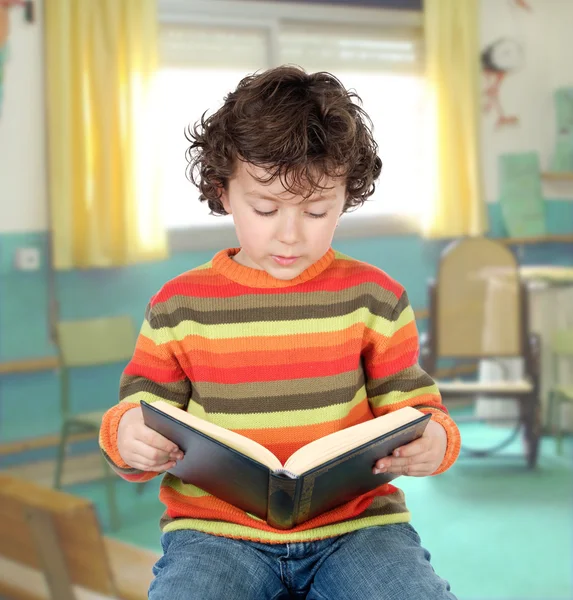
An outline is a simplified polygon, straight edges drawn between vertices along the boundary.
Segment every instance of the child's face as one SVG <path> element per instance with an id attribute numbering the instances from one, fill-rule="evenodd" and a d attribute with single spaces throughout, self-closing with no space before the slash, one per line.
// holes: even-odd
<path id="1" fill-rule="evenodd" d="M 260 183 L 254 176 L 262 178 L 266 175 L 265 170 L 239 160 L 236 170 L 221 198 L 225 210 L 232 215 L 241 249 L 234 259 L 244 266 L 265 271 L 277 279 L 290 280 L 296 277 L 318 260 L 328 251 L 340 216 L 344 207 L 346 190 L 344 178 L 324 178 L 319 184 L 329 189 L 317 190 L 308 201 L 303 201 L 303 196 L 288 192 L 278 178 L 268 184 Z"/>

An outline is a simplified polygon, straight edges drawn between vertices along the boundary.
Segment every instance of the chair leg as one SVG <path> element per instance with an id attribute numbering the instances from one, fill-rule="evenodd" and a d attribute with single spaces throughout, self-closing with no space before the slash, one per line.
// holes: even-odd
<path id="1" fill-rule="evenodd" d="M 524 431 L 525 435 L 526 451 L 527 464 L 529 468 L 534 468 L 537 463 L 540 435 L 540 424 L 539 405 L 532 396 L 527 404 L 522 404 Z"/>
<path id="2" fill-rule="evenodd" d="M 548 405 L 548 428 L 555 441 L 556 453 L 561 456 L 563 452 L 562 443 L 563 430 L 561 424 L 560 415 L 562 403 L 562 399 L 558 391 L 552 389 L 549 394 Z"/>
<path id="3" fill-rule="evenodd" d="M 555 394 L 555 415 L 557 418 L 555 422 L 556 424 L 556 452 L 559 456 L 563 456 L 563 425 L 561 417 L 562 407 L 562 398 L 559 394 Z"/>
<path id="4" fill-rule="evenodd" d="M 61 429 L 60 440 L 58 448 L 54 478 L 53 487 L 56 489 L 60 489 L 62 484 L 62 480 L 64 463 L 66 455 L 68 431 L 68 426 L 65 422 Z"/>
<path id="5" fill-rule="evenodd" d="M 104 473 L 106 489 L 107 500 L 110 518 L 110 525 L 112 530 L 115 531 L 120 528 L 120 517 L 117 505 L 116 492 L 115 486 L 116 482 L 115 474 L 102 454 L 102 459 L 104 467 Z"/>

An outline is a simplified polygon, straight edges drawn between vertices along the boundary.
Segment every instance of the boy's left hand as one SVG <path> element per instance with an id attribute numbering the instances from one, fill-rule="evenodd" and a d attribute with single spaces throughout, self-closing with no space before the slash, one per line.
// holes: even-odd
<path id="1" fill-rule="evenodd" d="M 445 454 L 447 445 L 447 435 L 443 427 L 437 422 L 430 420 L 421 438 L 394 450 L 393 454 L 377 461 L 373 470 L 374 474 L 383 473 L 391 473 L 421 477 L 430 475 L 436 471 L 441 464 Z"/>

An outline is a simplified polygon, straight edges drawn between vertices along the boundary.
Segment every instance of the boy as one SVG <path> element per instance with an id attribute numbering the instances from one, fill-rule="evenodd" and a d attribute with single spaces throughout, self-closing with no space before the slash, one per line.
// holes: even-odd
<path id="1" fill-rule="evenodd" d="M 232 214 L 241 248 L 221 251 L 208 263 L 172 279 L 151 299 L 133 357 L 121 378 L 120 403 L 105 414 L 101 432 L 101 447 L 117 472 L 129 481 L 144 481 L 172 467 L 183 455 L 175 445 L 144 425 L 139 401 L 166 400 L 187 411 L 249 437 L 269 448 L 281 461 L 312 440 L 408 405 L 433 414 L 423 437 L 378 460 L 373 471 L 422 476 L 440 473 L 451 466 L 459 453 L 460 434 L 441 403 L 436 384 L 417 365 L 419 346 L 413 314 L 404 289 L 381 270 L 334 252 L 330 246 L 341 213 L 364 202 L 371 194 L 382 167 L 367 116 L 338 80 L 328 73 L 308 74 L 296 67 L 282 67 L 244 78 L 218 111 L 189 130 L 189 174 L 214 214 Z M 155 566 L 149 599 L 213 599 L 256 600 L 286 598 L 428 600 L 454 599 L 447 583 L 435 574 L 412 526 L 402 492 L 390 483 L 290 530 L 280 530 L 166 473 L 159 496 L 167 507 L 161 523 L 164 555 Z"/>

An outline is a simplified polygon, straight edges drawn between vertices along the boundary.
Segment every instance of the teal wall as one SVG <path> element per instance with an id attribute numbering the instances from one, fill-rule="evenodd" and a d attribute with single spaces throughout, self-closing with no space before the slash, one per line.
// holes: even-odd
<path id="1" fill-rule="evenodd" d="M 164 262 L 117 269 L 81 271 L 59 273 L 56 282 L 61 318 L 68 319 L 128 314 L 139 324 L 148 299 L 169 279 L 210 259 L 213 251 L 179 253 Z M 37 357 L 55 354 L 49 339 L 47 314 L 48 282 L 45 259 L 42 270 L 28 273 L 15 271 L 12 265 L 15 248 L 25 246 L 37 246 L 46 258 L 47 242 L 46 233 L 0 234 L 0 361 Z M 59 427 L 58 382 L 53 371 L 29 374 L 3 376 L 0 380 L 0 441 L 8 441 L 58 432 Z M 345 240 L 335 243 L 336 249 L 382 268 L 405 286 L 415 310 L 426 307 L 426 281 L 433 276 L 438 256 L 445 242 L 425 241 L 416 235 Z M 107 407 L 116 402 L 118 380 L 122 365 L 75 371 L 72 381 L 73 405 L 82 411 Z M 520 261 L 525 264 L 556 264 L 573 265 L 573 244 L 540 244 L 523 246 L 516 249 Z M 573 233 L 573 201 L 552 201 L 547 203 L 547 222 L 549 233 Z M 498 204 L 491 204 L 490 211 L 492 237 L 505 236 Z"/>

